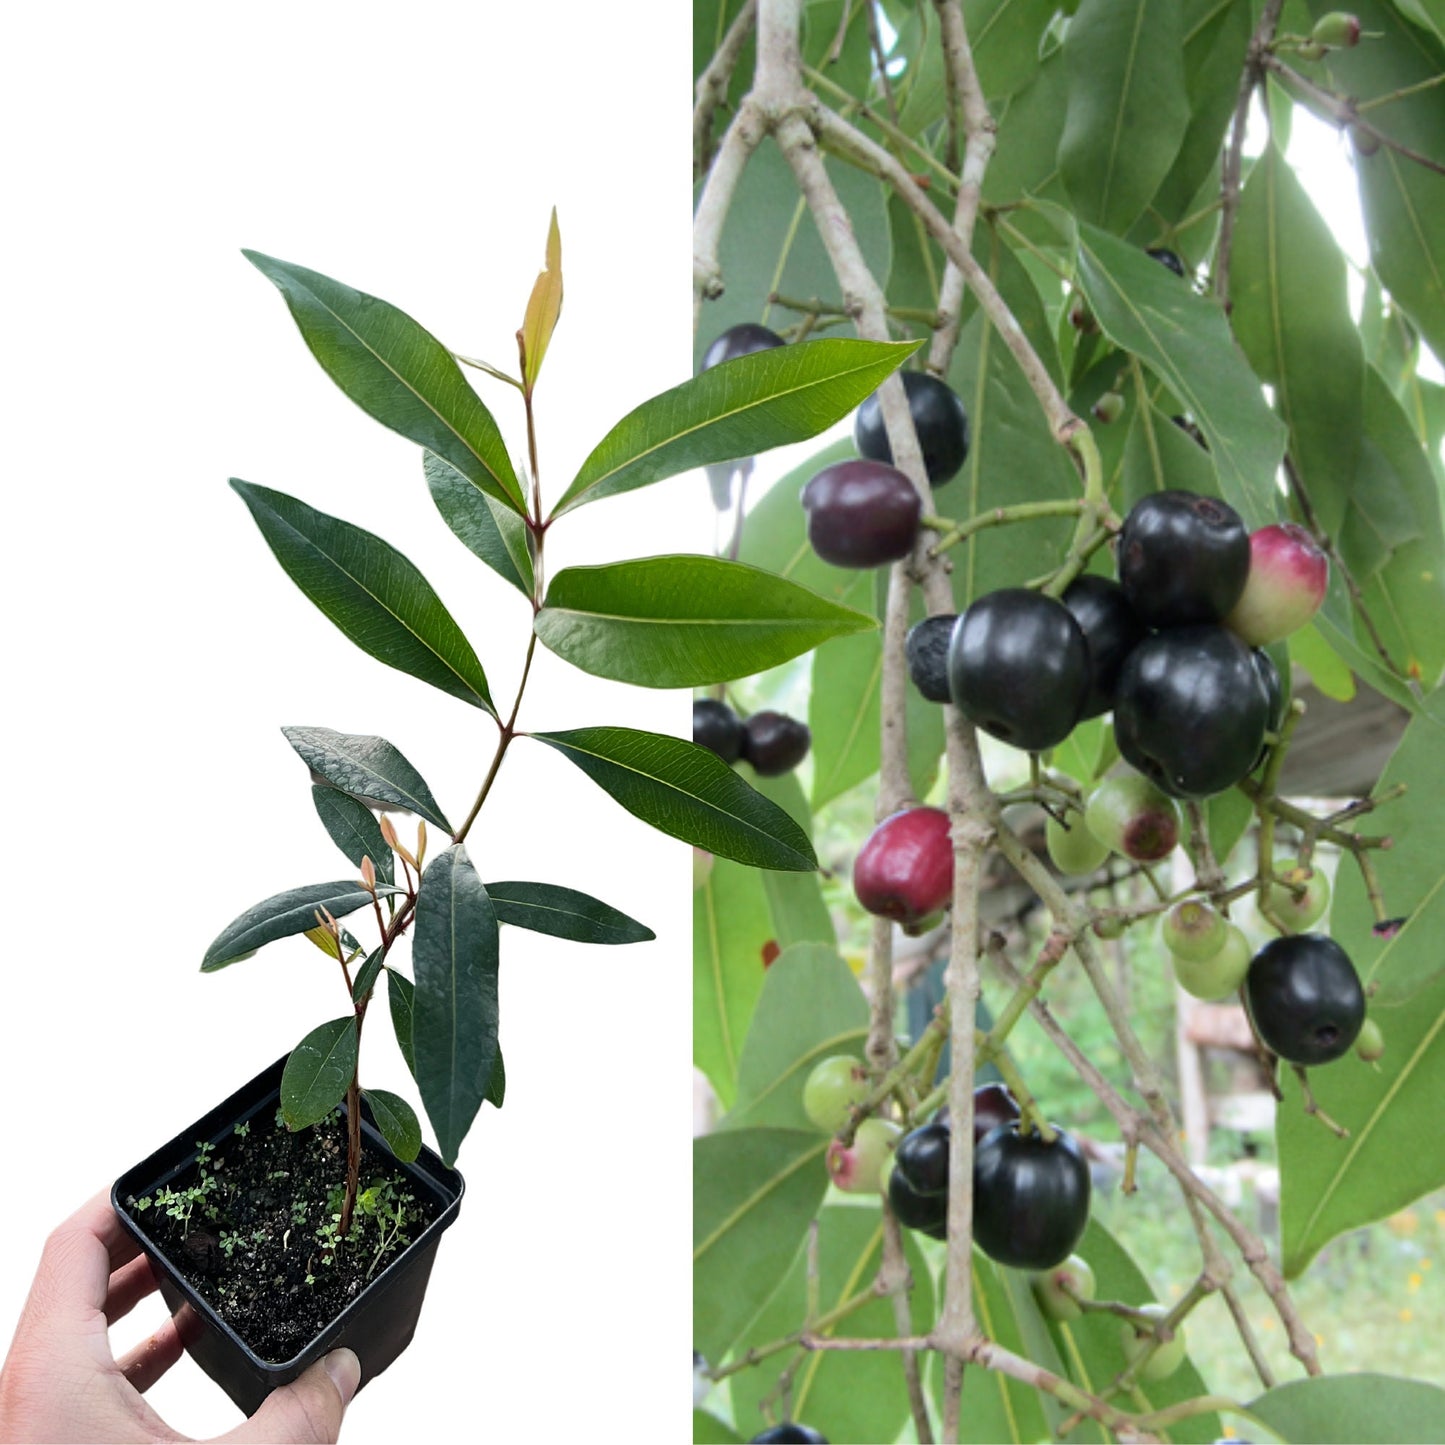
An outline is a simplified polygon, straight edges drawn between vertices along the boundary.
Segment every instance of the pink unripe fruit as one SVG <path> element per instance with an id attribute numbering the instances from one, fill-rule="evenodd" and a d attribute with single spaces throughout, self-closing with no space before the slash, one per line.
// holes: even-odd
<path id="1" fill-rule="evenodd" d="M 1323 602 L 1328 582 L 1329 564 L 1325 554 L 1305 529 L 1293 523 L 1269 525 L 1254 532 L 1250 537 L 1251 561 L 1244 592 L 1223 624 L 1251 646 L 1259 647 L 1286 638 L 1310 621 Z"/>
<path id="2" fill-rule="evenodd" d="M 952 901 L 954 858 L 948 814 L 937 808 L 917 807 L 895 813 L 876 826 L 855 860 L 853 883 L 858 902 L 868 912 L 891 919 L 909 928 L 917 925 Z"/>
<path id="3" fill-rule="evenodd" d="M 858 1193 L 873 1193 L 881 1188 L 886 1167 L 891 1163 L 894 1148 L 903 1131 L 899 1126 L 888 1121 L 870 1118 L 859 1123 L 852 1146 L 843 1147 L 836 1138 L 828 1146 L 826 1160 L 829 1175 L 834 1185 L 845 1192 Z"/>

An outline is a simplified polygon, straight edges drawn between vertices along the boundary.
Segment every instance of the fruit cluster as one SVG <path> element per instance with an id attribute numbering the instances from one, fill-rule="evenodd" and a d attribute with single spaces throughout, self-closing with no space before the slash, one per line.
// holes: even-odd
<path id="1" fill-rule="evenodd" d="M 760 776 L 779 776 L 796 768 L 806 756 L 812 740 L 807 724 L 776 711 L 768 710 L 753 714 L 745 720 L 726 704 L 717 699 L 696 699 L 693 704 L 692 741 L 708 749 L 730 765 L 741 760 L 748 761 Z"/>

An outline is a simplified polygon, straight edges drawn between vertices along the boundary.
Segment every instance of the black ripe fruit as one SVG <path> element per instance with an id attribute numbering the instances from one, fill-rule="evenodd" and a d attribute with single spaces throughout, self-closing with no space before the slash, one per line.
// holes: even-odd
<path id="1" fill-rule="evenodd" d="M 1251 554 L 1249 534 L 1237 511 L 1221 500 L 1181 490 L 1170 490 L 1147 495 L 1134 505 L 1125 520 L 1118 543 L 1118 577 L 1136 614 L 1149 627 L 1166 628 L 1223 620 L 1242 595 L 1249 572 Z"/>
<path id="2" fill-rule="evenodd" d="M 742 323 L 723 332 L 709 345 L 703 356 L 699 370 L 705 371 L 723 362 L 745 355 L 785 345 L 783 338 L 765 326 L 757 323 Z"/>
<path id="3" fill-rule="evenodd" d="M 1072 1253 L 1087 1226 L 1091 1187 L 1089 1168 L 1075 1139 L 1059 1130 L 1053 1143 L 1047 1143 L 1040 1134 L 1021 1135 L 1014 1125 L 1003 1125 L 989 1133 L 977 1148 L 974 1163 L 974 1241 L 992 1260 L 1013 1268 L 1039 1271 L 1057 1266 Z"/>
<path id="4" fill-rule="evenodd" d="M 962 401 L 944 381 L 928 373 L 908 372 L 902 378 L 928 479 L 933 487 L 951 480 L 962 468 L 969 448 L 969 423 Z M 855 418 L 854 436 L 860 456 L 887 463 L 894 461 L 876 391 L 860 405 Z"/>
<path id="5" fill-rule="evenodd" d="M 707 748 L 729 765 L 741 759 L 744 743 L 744 724 L 734 711 L 723 702 L 713 699 L 698 699 L 693 702 L 692 739 L 694 743 Z"/>
<path id="6" fill-rule="evenodd" d="M 1091 718 L 1111 710 L 1120 672 L 1127 656 L 1147 634 L 1147 630 L 1128 601 L 1121 586 L 1112 580 L 1095 575 L 1084 575 L 1074 581 L 1060 599 L 1077 621 L 1088 645 L 1090 660 L 1090 686 L 1082 717 Z"/>
<path id="7" fill-rule="evenodd" d="M 1157 247 L 1148 249 L 1146 254 L 1182 278 L 1186 274 L 1184 264 L 1178 254 L 1167 248 Z"/>
<path id="8" fill-rule="evenodd" d="M 923 508 L 919 494 L 904 472 L 876 460 L 850 460 L 830 465 L 814 475 L 801 492 L 801 500 L 808 517 L 808 539 L 819 557 L 835 566 L 862 569 L 900 560 L 911 553 Z"/>
<path id="9" fill-rule="evenodd" d="M 764 776 L 779 776 L 797 767 L 807 754 L 811 739 L 810 729 L 803 722 L 776 711 L 764 711 L 751 715 L 744 726 L 743 757 L 750 763 L 758 774 Z"/>
<path id="10" fill-rule="evenodd" d="M 1120 676 L 1114 704 L 1114 735 L 1123 758 L 1164 792 L 1180 798 L 1203 798 L 1222 792 L 1241 780 L 1258 762 L 1268 720 L 1269 698 L 1252 650 L 1222 626 L 1195 626 L 1165 630 L 1145 640 L 1128 656 Z"/>
<path id="11" fill-rule="evenodd" d="M 980 729 L 1024 751 L 1041 751 L 1064 740 L 1081 717 L 1091 682 L 1089 651 L 1084 635 L 1072 613 L 1058 600 L 1024 588 L 1008 588 L 979 597 L 964 612 L 952 636 L 948 661 L 950 690 L 954 704 Z"/>
<path id="12" fill-rule="evenodd" d="M 751 1438 L 750 1445 L 828 1445 L 827 1438 L 814 1428 L 794 1422 L 786 1421 L 770 1427 Z"/>
<path id="13" fill-rule="evenodd" d="M 979 1144 L 986 1135 L 999 1126 L 1013 1123 L 1021 1116 L 1018 1103 L 1006 1085 L 996 1082 L 979 1086 L 975 1089 L 973 1097 L 975 1147 Z"/>
<path id="14" fill-rule="evenodd" d="M 931 702 L 946 703 L 950 701 L 947 666 L 948 650 L 957 614 L 941 614 L 923 619 L 909 630 L 906 640 L 906 654 L 911 680 L 922 696 Z"/>
<path id="15" fill-rule="evenodd" d="M 1280 1057 L 1295 1064 L 1310 1066 L 1331 1062 L 1351 1049 L 1365 1020 L 1366 1000 L 1358 975 L 1347 953 L 1333 939 L 1319 933 L 1282 936 L 1266 944 L 1252 959 L 1245 981 L 1246 1002 L 1262 1041 Z"/>
<path id="16" fill-rule="evenodd" d="M 946 1124 L 934 1122 L 911 1131 L 898 1143 L 888 1183 L 889 1202 L 901 1224 L 939 1239 L 946 1238 L 950 1131 Z"/>

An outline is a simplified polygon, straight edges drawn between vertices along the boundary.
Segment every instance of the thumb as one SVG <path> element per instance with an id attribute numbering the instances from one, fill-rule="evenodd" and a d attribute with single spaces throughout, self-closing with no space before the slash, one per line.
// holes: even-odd
<path id="1" fill-rule="evenodd" d="M 343 1414 L 360 1382 L 360 1362 L 353 1351 L 343 1348 L 329 1353 L 291 1384 L 273 1391 L 247 1422 L 219 1439 L 226 1441 L 274 1442 L 278 1445 L 333 1445 L 338 1440 Z"/>

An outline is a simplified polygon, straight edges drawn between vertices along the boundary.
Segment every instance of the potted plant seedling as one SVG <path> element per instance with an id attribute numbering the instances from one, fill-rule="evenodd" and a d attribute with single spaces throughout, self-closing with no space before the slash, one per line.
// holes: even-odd
<path id="1" fill-rule="evenodd" d="M 490 716 L 498 737 L 474 798 L 456 823 L 400 749 L 384 738 L 304 725 L 283 730 L 307 772 L 323 829 L 352 867 L 346 876 L 286 889 L 245 910 L 204 951 L 203 972 L 221 971 L 285 936 L 307 935 L 337 974 L 337 1016 L 309 1029 L 293 1051 L 116 1182 L 112 1197 L 120 1217 L 146 1250 L 192 1354 L 248 1413 L 322 1354 L 345 1344 L 360 1355 L 363 1385 L 410 1341 L 440 1233 L 457 1215 L 463 1183 L 451 1166 L 484 1100 L 501 1108 L 506 1083 L 498 1036 L 498 941 L 502 923 L 593 945 L 650 940 L 646 926 L 583 892 L 552 882 L 482 880 L 465 845 L 515 739 L 528 738 L 574 765 L 639 819 L 706 852 L 768 869 L 813 870 L 817 862 L 802 827 L 707 748 L 672 736 L 613 726 L 523 732 L 518 719 L 538 640 L 575 667 L 619 681 L 660 688 L 711 686 L 775 665 L 874 621 L 755 567 L 707 556 L 659 556 L 563 570 L 544 583 L 547 533 L 580 507 L 690 470 L 811 436 L 845 415 L 906 357 L 913 346 L 829 339 L 733 359 L 633 409 L 599 443 L 549 511 L 539 487 L 533 394 L 562 303 L 561 245 L 554 213 L 545 259 L 518 333 L 516 374 L 458 356 L 397 307 L 304 268 L 250 251 L 245 255 L 280 291 L 307 345 L 330 377 L 373 418 L 422 447 L 422 473 L 436 509 L 459 540 L 526 599 L 521 682 L 509 709 L 495 703 L 479 655 L 420 571 L 384 539 L 270 487 L 231 480 L 282 568 L 313 603 L 369 655 Z M 362 1085 L 359 1046 L 379 989 L 437 1147 L 424 1148 L 419 1113 L 401 1096 Z M 519 394 L 527 453 L 520 469 L 462 363 Z"/>

